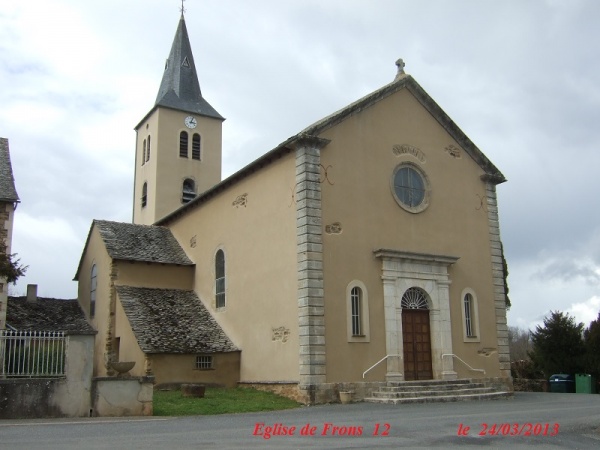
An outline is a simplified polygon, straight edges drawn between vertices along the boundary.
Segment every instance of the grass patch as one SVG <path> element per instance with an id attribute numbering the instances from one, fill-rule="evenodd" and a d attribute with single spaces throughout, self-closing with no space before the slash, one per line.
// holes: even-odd
<path id="1" fill-rule="evenodd" d="M 204 398 L 183 397 L 181 391 L 155 391 L 153 399 L 153 415 L 159 416 L 209 415 L 235 413 L 269 411 L 296 408 L 302 405 L 292 400 L 272 393 L 246 388 L 213 388 L 207 387 Z"/>

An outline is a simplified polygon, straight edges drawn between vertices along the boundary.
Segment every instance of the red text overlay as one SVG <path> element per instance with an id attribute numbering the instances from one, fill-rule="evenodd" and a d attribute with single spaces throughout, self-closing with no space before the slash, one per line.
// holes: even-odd
<path id="1" fill-rule="evenodd" d="M 478 428 L 474 429 L 461 423 L 458 428 L 457 436 L 466 436 L 477 433 L 480 436 L 557 436 L 560 426 L 558 423 L 503 423 L 495 424 L 481 423 Z"/>
<path id="2" fill-rule="evenodd" d="M 367 429 L 363 426 L 345 425 L 338 425 L 326 422 L 319 426 L 308 423 L 302 426 L 291 426 L 281 423 L 277 423 L 270 425 L 263 423 L 256 423 L 252 434 L 267 439 L 276 436 L 377 436 L 388 436 L 390 431 L 390 424 L 386 423 L 377 423 L 371 428 Z"/>

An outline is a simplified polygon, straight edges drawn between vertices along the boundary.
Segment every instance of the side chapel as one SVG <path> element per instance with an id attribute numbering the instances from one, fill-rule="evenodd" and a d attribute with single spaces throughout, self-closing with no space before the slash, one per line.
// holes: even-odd
<path id="1" fill-rule="evenodd" d="M 185 21 L 182 13 L 154 105 L 136 126 L 133 224 L 93 220 L 76 275 L 79 302 L 96 330 L 95 376 L 111 374 L 111 361 L 136 361 L 131 375 L 153 375 L 157 383 L 197 382 L 226 385 L 249 384 L 279 391 L 308 403 L 329 401 L 340 386 L 348 387 L 364 398 L 385 381 L 481 379 L 511 391 L 504 273 L 495 187 L 506 178 L 397 61 L 397 74 L 390 83 L 300 131 L 226 179 L 221 179 L 223 118 L 201 93 Z"/>

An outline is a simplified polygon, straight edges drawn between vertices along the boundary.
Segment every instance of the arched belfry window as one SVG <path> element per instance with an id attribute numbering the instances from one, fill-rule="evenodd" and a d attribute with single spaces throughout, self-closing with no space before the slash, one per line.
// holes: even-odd
<path id="1" fill-rule="evenodd" d="M 147 143 L 145 138 L 143 141 L 143 150 L 142 161 L 142 165 L 144 165 L 146 161 L 146 147 Z"/>
<path id="2" fill-rule="evenodd" d="M 189 157 L 188 156 L 188 134 L 185 130 L 180 132 L 179 143 L 179 156 L 185 158 Z"/>
<path id="3" fill-rule="evenodd" d="M 187 203 L 193 199 L 196 195 L 195 184 L 194 180 L 190 179 L 185 179 L 183 183 L 182 192 L 182 203 Z"/>
<path id="4" fill-rule="evenodd" d="M 151 149 L 151 139 L 150 135 L 148 135 L 147 140 L 147 147 L 146 158 L 146 162 L 149 161 L 150 157 Z"/>
<path id="5" fill-rule="evenodd" d="M 90 317 L 94 317 L 95 315 L 96 292 L 97 288 L 97 267 L 94 263 L 91 270 L 90 289 Z"/>
<path id="6" fill-rule="evenodd" d="M 219 249 L 216 253 L 215 258 L 215 302 L 217 308 L 221 308 L 225 307 L 226 302 L 225 293 L 225 256 L 223 250 Z"/>
<path id="7" fill-rule="evenodd" d="M 142 189 L 141 204 L 142 208 L 146 207 L 147 203 L 147 182 L 144 182 Z"/>
<path id="8" fill-rule="evenodd" d="M 422 290 L 418 288 L 412 287 L 407 290 L 403 295 L 401 301 L 401 307 L 404 309 L 429 309 L 426 296 Z"/>
<path id="9" fill-rule="evenodd" d="M 192 159 L 199 160 L 201 159 L 201 138 L 199 134 L 194 132 L 193 136 L 192 145 Z"/>

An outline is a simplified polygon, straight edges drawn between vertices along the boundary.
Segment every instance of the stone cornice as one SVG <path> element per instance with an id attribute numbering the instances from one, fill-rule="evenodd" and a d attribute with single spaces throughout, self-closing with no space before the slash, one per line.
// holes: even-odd
<path id="1" fill-rule="evenodd" d="M 447 266 L 451 265 L 457 262 L 459 257 L 454 256 L 430 254 L 404 251 L 391 249 L 376 249 L 374 251 L 375 257 L 386 260 L 401 260 L 409 262 L 425 262 L 431 264 L 435 264 Z"/>

